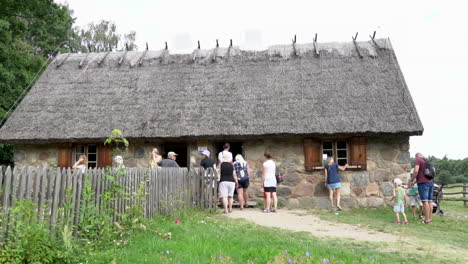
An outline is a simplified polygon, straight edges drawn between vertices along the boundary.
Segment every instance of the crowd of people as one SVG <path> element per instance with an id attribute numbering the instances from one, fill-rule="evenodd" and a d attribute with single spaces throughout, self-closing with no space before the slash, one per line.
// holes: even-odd
<path id="1" fill-rule="evenodd" d="M 409 224 L 405 211 L 405 205 L 411 206 L 413 220 L 421 219 L 424 224 L 432 223 L 433 203 L 433 192 L 434 184 L 433 179 L 425 175 L 427 160 L 421 153 L 417 153 L 414 166 L 406 185 L 398 178 L 393 180 L 394 188 L 391 200 L 394 204 L 393 210 L 396 216 L 396 224 Z M 234 159 L 230 148 L 230 144 L 226 143 L 217 157 L 217 161 L 212 159 L 210 151 L 206 149 L 201 152 L 202 158 L 200 164 L 207 171 L 210 167 L 218 173 L 218 197 L 223 201 L 223 214 L 231 213 L 233 204 L 234 192 L 237 191 L 240 211 L 247 207 L 249 198 L 248 191 L 250 184 L 250 171 L 248 163 L 241 154 L 237 154 Z M 262 169 L 261 188 L 264 198 L 263 213 L 277 212 L 278 199 L 277 194 L 277 167 L 270 153 L 265 152 Z M 325 185 L 329 192 L 330 205 L 332 210 L 342 210 L 341 203 L 341 177 L 338 171 L 344 171 L 348 168 L 356 168 L 347 164 L 341 166 L 330 157 L 324 167 Z M 167 158 L 163 159 L 156 148 L 151 151 L 150 168 L 163 167 L 179 167 L 176 161 L 177 154 L 171 151 L 167 153 Z M 87 167 L 87 160 L 86 155 L 80 155 L 78 160 L 72 167 L 84 171 Z M 117 156 L 115 162 L 123 168 L 123 160 L 121 156 Z M 336 205 L 335 203 L 334 196 L 336 196 Z M 403 219 L 399 218 L 401 213 Z"/>

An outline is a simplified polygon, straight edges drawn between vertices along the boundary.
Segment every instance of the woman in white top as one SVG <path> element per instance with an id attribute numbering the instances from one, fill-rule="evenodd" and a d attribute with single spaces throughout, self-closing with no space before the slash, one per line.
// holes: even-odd
<path id="1" fill-rule="evenodd" d="M 86 155 L 80 155 L 80 156 L 78 160 L 72 167 L 74 169 L 80 169 L 83 174 L 84 174 L 86 169 L 87 169 L 88 165 L 88 161 Z"/>
<path id="2" fill-rule="evenodd" d="M 276 212 L 277 206 L 277 200 L 276 189 L 277 183 L 275 174 L 276 172 L 276 167 L 275 163 L 272 159 L 272 156 L 268 153 L 264 153 L 265 161 L 263 164 L 262 177 L 262 188 L 265 193 L 266 197 L 264 212 L 266 213 L 271 212 Z M 271 209 L 271 196 L 273 196 L 273 206 Z"/>

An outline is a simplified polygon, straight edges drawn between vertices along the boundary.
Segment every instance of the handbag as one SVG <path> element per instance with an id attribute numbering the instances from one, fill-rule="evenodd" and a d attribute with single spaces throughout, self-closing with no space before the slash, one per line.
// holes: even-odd
<path id="1" fill-rule="evenodd" d="M 277 166 L 275 164 L 275 175 L 277 183 L 280 183 L 284 181 L 283 177 L 279 171 Z"/>

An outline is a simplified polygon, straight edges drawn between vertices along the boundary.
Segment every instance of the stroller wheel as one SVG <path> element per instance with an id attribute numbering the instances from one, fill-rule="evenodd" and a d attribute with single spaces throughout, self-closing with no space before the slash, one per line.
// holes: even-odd
<path id="1" fill-rule="evenodd" d="M 441 216 L 444 216 L 444 211 L 443 210 L 439 210 L 438 214 Z"/>

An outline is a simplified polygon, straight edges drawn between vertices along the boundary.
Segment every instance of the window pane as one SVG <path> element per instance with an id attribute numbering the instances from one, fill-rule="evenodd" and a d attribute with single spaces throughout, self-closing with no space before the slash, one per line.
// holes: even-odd
<path id="1" fill-rule="evenodd" d="M 96 149 L 97 151 L 97 146 L 95 145 L 89 145 L 88 148 L 88 153 L 97 153 Z"/>
<path id="2" fill-rule="evenodd" d="M 96 162 L 97 160 L 97 155 L 95 154 L 89 154 L 88 157 L 88 162 Z"/>
<path id="3" fill-rule="evenodd" d="M 75 162 L 79 160 L 79 156 L 82 154 L 76 153 L 75 158 Z"/>
<path id="4" fill-rule="evenodd" d="M 328 158 L 332 156 L 333 156 L 333 154 L 332 150 L 325 150 L 324 149 L 323 154 L 325 154 L 327 155 L 327 159 Z"/>
<path id="5" fill-rule="evenodd" d="M 85 152 L 85 146 L 83 145 L 80 145 L 76 146 L 76 153 L 79 154 L 84 154 Z"/>
<path id="6" fill-rule="evenodd" d="M 338 159 L 338 163 L 340 166 L 344 166 L 347 162 L 347 159 Z"/>
<path id="7" fill-rule="evenodd" d="M 96 168 L 97 167 L 97 163 L 88 163 L 88 167 L 91 168 Z"/>
<path id="8" fill-rule="evenodd" d="M 331 141 L 326 141 L 324 142 L 323 143 L 323 147 L 324 151 L 326 149 L 332 149 L 333 147 L 333 145 Z"/>
<path id="9" fill-rule="evenodd" d="M 337 149 L 346 149 L 347 147 L 346 141 L 337 141 Z"/>
<path id="10" fill-rule="evenodd" d="M 337 152 L 338 158 L 346 158 L 347 156 L 347 151 L 345 150 L 338 150 Z"/>

